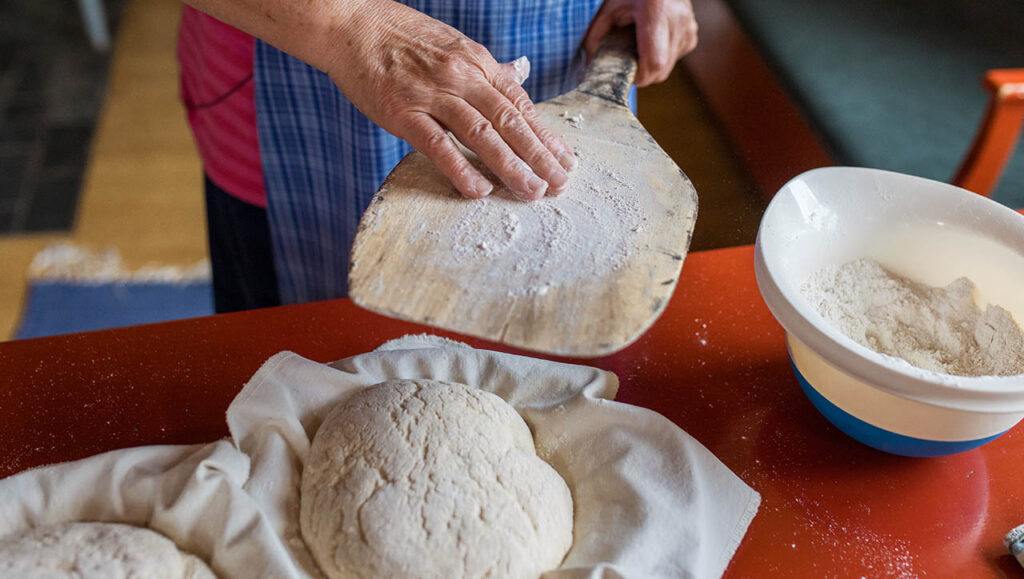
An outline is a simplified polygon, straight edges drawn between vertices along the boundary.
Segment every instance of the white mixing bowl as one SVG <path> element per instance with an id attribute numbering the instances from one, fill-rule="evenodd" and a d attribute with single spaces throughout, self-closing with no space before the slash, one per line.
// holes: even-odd
<path id="1" fill-rule="evenodd" d="M 812 170 L 793 178 L 775 195 L 762 220 L 756 242 L 755 269 L 759 288 L 770 310 L 786 331 L 789 353 L 800 384 L 814 405 L 836 426 L 860 442 L 891 453 L 913 456 L 940 456 L 971 450 L 1004 434 L 1024 417 L 1024 374 L 1012 376 L 959 377 L 919 369 L 898 358 L 882 355 L 851 340 L 816 312 L 800 290 L 811 275 L 828 265 L 839 266 L 859 258 L 872 258 L 894 273 L 935 286 L 943 286 L 964 275 L 976 283 L 975 302 L 983 308 L 989 302 L 1009 310 L 1018 323 L 1024 322 L 1024 216 L 986 198 L 951 185 L 897 173 L 871 169 L 838 167 Z"/>

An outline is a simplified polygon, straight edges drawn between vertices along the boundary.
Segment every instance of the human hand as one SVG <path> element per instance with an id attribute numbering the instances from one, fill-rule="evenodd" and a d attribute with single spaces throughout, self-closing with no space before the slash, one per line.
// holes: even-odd
<path id="1" fill-rule="evenodd" d="M 635 24 L 636 28 L 639 65 L 634 82 L 638 88 L 666 80 L 677 61 L 695 48 L 697 44 L 697 24 L 690 0 L 605 0 L 591 24 L 584 41 L 585 50 L 592 58 L 602 40 L 612 28 Z"/>
<path id="2" fill-rule="evenodd" d="M 343 92 L 371 121 L 406 141 L 430 159 L 464 196 L 478 198 L 488 195 L 494 186 L 468 161 L 446 130 L 479 156 L 482 161 L 514 194 L 529 200 L 564 192 L 576 159 L 570 148 L 543 124 L 531 100 L 520 85 L 529 73 L 529 63 L 524 59 L 500 65 L 487 50 L 452 27 L 396 2 L 382 2 L 356 12 L 335 37 L 335 55 L 324 68 Z"/>

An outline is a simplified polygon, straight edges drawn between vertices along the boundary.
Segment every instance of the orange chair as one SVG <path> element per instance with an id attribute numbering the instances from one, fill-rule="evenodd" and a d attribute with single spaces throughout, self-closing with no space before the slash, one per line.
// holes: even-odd
<path id="1" fill-rule="evenodd" d="M 1001 69 L 988 71 L 984 78 L 984 85 L 991 94 L 991 99 L 980 128 L 961 166 L 952 180 L 953 184 L 986 196 L 990 194 L 1015 148 L 1024 122 L 1024 69 Z"/>

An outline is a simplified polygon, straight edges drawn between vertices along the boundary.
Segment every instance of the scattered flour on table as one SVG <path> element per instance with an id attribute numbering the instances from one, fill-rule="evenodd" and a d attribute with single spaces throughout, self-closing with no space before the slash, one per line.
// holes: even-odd
<path id="1" fill-rule="evenodd" d="M 880 353 L 900 357 L 917 367 L 946 374 L 965 376 L 1012 375 L 1024 373 L 1024 333 L 1008 311 L 996 305 L 988 305 L 984 311 L 978 308 L 971 297 L 975 286 L 970 279 L 962 277 L 943 287 L 935 287 L 905 279 L 886 270 L 874 260 L 859 259 L 838 267 L 826 267 L 814 274 L 802 287 L 804 295 L 821 315 L 832 322 L 846 335 L 857 342 Z"/>

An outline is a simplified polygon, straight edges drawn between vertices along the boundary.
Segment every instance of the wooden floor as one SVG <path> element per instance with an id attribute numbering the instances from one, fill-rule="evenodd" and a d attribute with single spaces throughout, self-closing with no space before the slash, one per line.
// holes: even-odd
<path id="1" fill-rule="evenodd" d="M 16 328 L 27 284 L 25 273 L 34 255 L 52 242 L 69 241 L 92 249 L 117 248 L 130 269 L 153 263 L 188 266 L 206 257 L 204 212 L 202 204 L 201 170 L 179 101 L 174 47 L 180 0 L 132 0 L 127 3 L 116 42 L 107 97 L 93 141 L 74 229 L 67 235 L 21 235 L 0 237 L 0 339 L 8 339 Z M 640 92 L 639 118 L 693 181 L 701 200 L 692 250 L 752 243 L 763 206 L 754 193 L 753 187 L 684 73 L 678 71 L 669 82 Z"/>
<path id="2" fill-rule="evenodd" d="M 134 0 L 127 3 L 116 42 L 105 104 L 94 136 L 74 227 L 68 235 L 21 235 L 0 237 L 0 338 L 8 338 L 16 328 L 27 283 L 25 273 L 34 255 L 54 241 L 69 241 L 92 249 L 117 248 L 128 267 L 135 268 L 151 263 L 188 265 L 205 258 L 205 222 L 201 194 L 201 169 L 178 97 L 177 68 L 173 53 L 180 3 L 176 0 Z"/>

